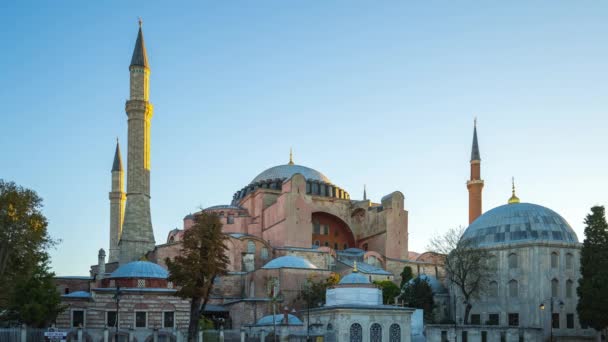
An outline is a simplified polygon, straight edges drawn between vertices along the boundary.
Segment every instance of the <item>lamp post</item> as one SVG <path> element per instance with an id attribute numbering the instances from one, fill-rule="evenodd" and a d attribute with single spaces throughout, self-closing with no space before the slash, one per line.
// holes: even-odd
<path id="1" fill-rule="evenodd" d="M 546 299 L 539 304 L 539 309 L 544 312 L 545 306 L 544 301 L 549 300 L 550 302 L 550 341 L 553 342 L 553 320 L 554 302 L 557 300 L 560 310 L 564 308 L 564 302 L 558 298 L 554 297 L 549 297 L 551 298 Z"/>
<path id="2" fill-rule="evenodd" d="M 118 342 L 119 319 L 119 304 L 122 293 L 120 289 L 120 286 L 117 284 L 115 293 L 114 298 L 116 305 L 115 325 L 115 342 Z"/>

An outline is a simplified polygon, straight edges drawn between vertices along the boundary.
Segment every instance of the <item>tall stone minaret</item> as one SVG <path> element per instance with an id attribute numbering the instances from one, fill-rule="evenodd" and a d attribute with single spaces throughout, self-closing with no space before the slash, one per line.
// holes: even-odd
<path id="1" fill-rule="evenodd" d="M 119 144 L 117 139 L 116 149 L 111 174 L 112 172 L 112 177 L 111 192 L 109 193 L 110 205 L 110 237 L 109 258 L 109 262 L 118 262 L 119 252 L 118 244 L 121 236 L 124 213 L 124 208 L 126 196 L 124 192 L 124 176 Z"/>
<path id="2" fill-rule="evenodd" d="M 468 193 L 469 191 L 469 225 L 478 217 L 482 214 L 482 190 L 485 182 L 481 179 L 480 170 L 480 164 L 481 160 L 479 151 L 476 127 L 476 118 L 474 122 L 474 127 L 470 166 L 470 179 L 467 183 Z"/>
<path id="3" fill-rule="evenodd" d="M 153 112 L 153 107 L 149 100 L 149 78 L 150 72 L 140 20 L 139 25 L 139 30 L 130 66 L 130 97 L 126 104 L 126 112 L 128 117 L 127 194 L 125 214 L 119 246 L 120 253 L 119 262 L 123 264 L 131 261 L 138 260 L 155 247 L 155 242 L 151 220 L 150 205 L 150 125 Z"/>

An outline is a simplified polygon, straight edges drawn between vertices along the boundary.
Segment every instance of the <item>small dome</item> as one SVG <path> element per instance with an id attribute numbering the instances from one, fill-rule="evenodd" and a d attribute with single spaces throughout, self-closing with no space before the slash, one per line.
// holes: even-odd
<path id="1" fill-rule="evenodd" d="M 568 243 L 577 243 L 578 239 L 575 233 L 568 223 L 557 213 L 543 206 L 529 203 L 512 203 L 497 207 L 485 213 L 476 219 L 464 232 L 462 239 L 471 241 L 475 247 L 489 247 L 517 243 L 526 243 L 538 241 Z"/>
<path id="2" fill-rule="evenodd" d="M 164 268 L 157 264 L 151 262 L 145 261 L 134 261 L 121 266 L 110 275 L 109 279 L 116 278 L 153 278 L 166 279 L 169 274 Z"/>
<path id="3" fill-rule="evenodd" d="M 284 319 L 284 315 L 282 314 L 276 314 L 278 315 L 274 315 L 274 319 L 273 319 L 273 315 L 264 316 L 259 320 L 258 321 L 256 325 L 260 326 L 262 325 L 266 326 L 267 325 L 273 325 L 273 320 L 275 324 L 285 324 Z M 291 325 L 303 325 L 303 322 L 297 317 L 291 314 L 288 314 L 288 324 Z"/>
<path id="4" fill-rule="evenodd" d="M 300 257 L 293 256 L 287 255 L 289 256 L 283 256 L 272 260 L 262 267 L 264 269 L 272 269 L 287 268 L 310 269 L 316 269 L 318 268 L 309 261 L 305 259 Z"/>
<path id="5" fill-rule="evenodd" d="M 68 294 L 62 295 L 62 297 L 67 298 L 91 298 L 91 294 L 89 292 L 83 291 L 76 291 Z"/>
<path id="6" fill-rule="evenodd" d="M 410 285 L 414 283 L 415 279 L 419 279 L 428 283 L 433 293 L 445 293 L 448 291 L 447 290 L 441 283 L 437 278 L 425 274 L 421 274 L 417 277 L 412 279 L 407 283 Z"/>
<path id="7" fill-rule="evenodd" d="M 254 178 L 249 184 L 253 184 L 261 181 L 277 179 L 286 180 L 284 179 L 289 179 L 294 175 L 298 173 L 303 175 L 307 180 L 315 180 L 327 183 L 331 183 L 328 177 L 327 177 L 320 172 L 302 165 L 288 164 L 272 167 L 264 171 Z"/>
<path id="8" fill-rule="evenodd" d="M 357 284 L 372 284 L 369 280 L 368 276 L 362 274 L 357 272 L 352 272 L 341 279 L 339 283 L 340 285 Z"/>

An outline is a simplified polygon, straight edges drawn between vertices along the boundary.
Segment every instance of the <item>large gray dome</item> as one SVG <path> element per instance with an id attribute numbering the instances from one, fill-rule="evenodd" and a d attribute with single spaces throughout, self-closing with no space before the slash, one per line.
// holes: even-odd
<path id="1" fill-rule="evenodd" d="M 579 243 L 576 234 L 564 218 L 550 209 L 539 205 L 528 203 L 513 203 L 497 207 L 485 213 L 479 217 L 467 228 L 462 237 L 463 240 L 470 240 L 475 247 L 489 247 L 517 243 L 526 243 L 538 241 L 568 243 Z"/>
<path id="2" fill-rule="evenodd" d="M 261 181 L 279 179 L 283 180 L 285 179 L 289 179 L 297 173 L 301 174 L 308 180 L 315 180 L 331 184 L 331 181 L 324 175 L 320 172 L 316 170 L 309 168 L 305 166 L 292 164 L 285 164 L 272 167 L 264 171 L 254 178 L 249 184 L 254 184 Z"/>

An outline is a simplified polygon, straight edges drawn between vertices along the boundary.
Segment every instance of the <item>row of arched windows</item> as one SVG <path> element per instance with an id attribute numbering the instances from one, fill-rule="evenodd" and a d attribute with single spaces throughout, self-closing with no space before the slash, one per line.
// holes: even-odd
<path id="1" fill-rule="evenodd" d="M 363 331 L 362 326 L 358 323 L 353 323 L 350 328 L 350 342 L 363 342 Z M 373 323 L 370 328 L 370 342 L 382 342 L 382 326 L 378 323 Z M 401 327 L 397 324 L 392 324 L 389 329 L 389 342 L 401 342 Z"/>
<path id="2" fill-rule="evenodd" d="M 508 265 L 509 269 L 514 269 L 519 267 L 519 259 L 517 253 L 510 253 L 508 256 Z M 550 257 L 551 267 L 554 268 L 558 268 L 559 264 L 559 254 L 556 252 L 552 252 Z M 574 265 L 574 257 L 572 253 L 567 253 L 565 260 L 566 265 L 566 269 L 573 269 Z M 491 267 L 495 269 L 498 267 L 497 256 L 491 255 L 488 261 Z"/>
<path id="3" fill-rule="evenodd" d="M 508 282 L 508 296 L 512 298 L 517 298 L 519 295 L 519 285 L 517 280 L 513 279 Z M 489 284 L 488 292 L 488 296 L 494 298 L 498 297 L 498 282 L 492 280 Z M 552 297 L 560 297 L 559 284 L 559 280 L 554 278 L 551 282 L 551 287 Z M 572 298 L 574 291 L 574 282 L 569 279 L 566 282 L 566 289 L 565 298 Z"/>

